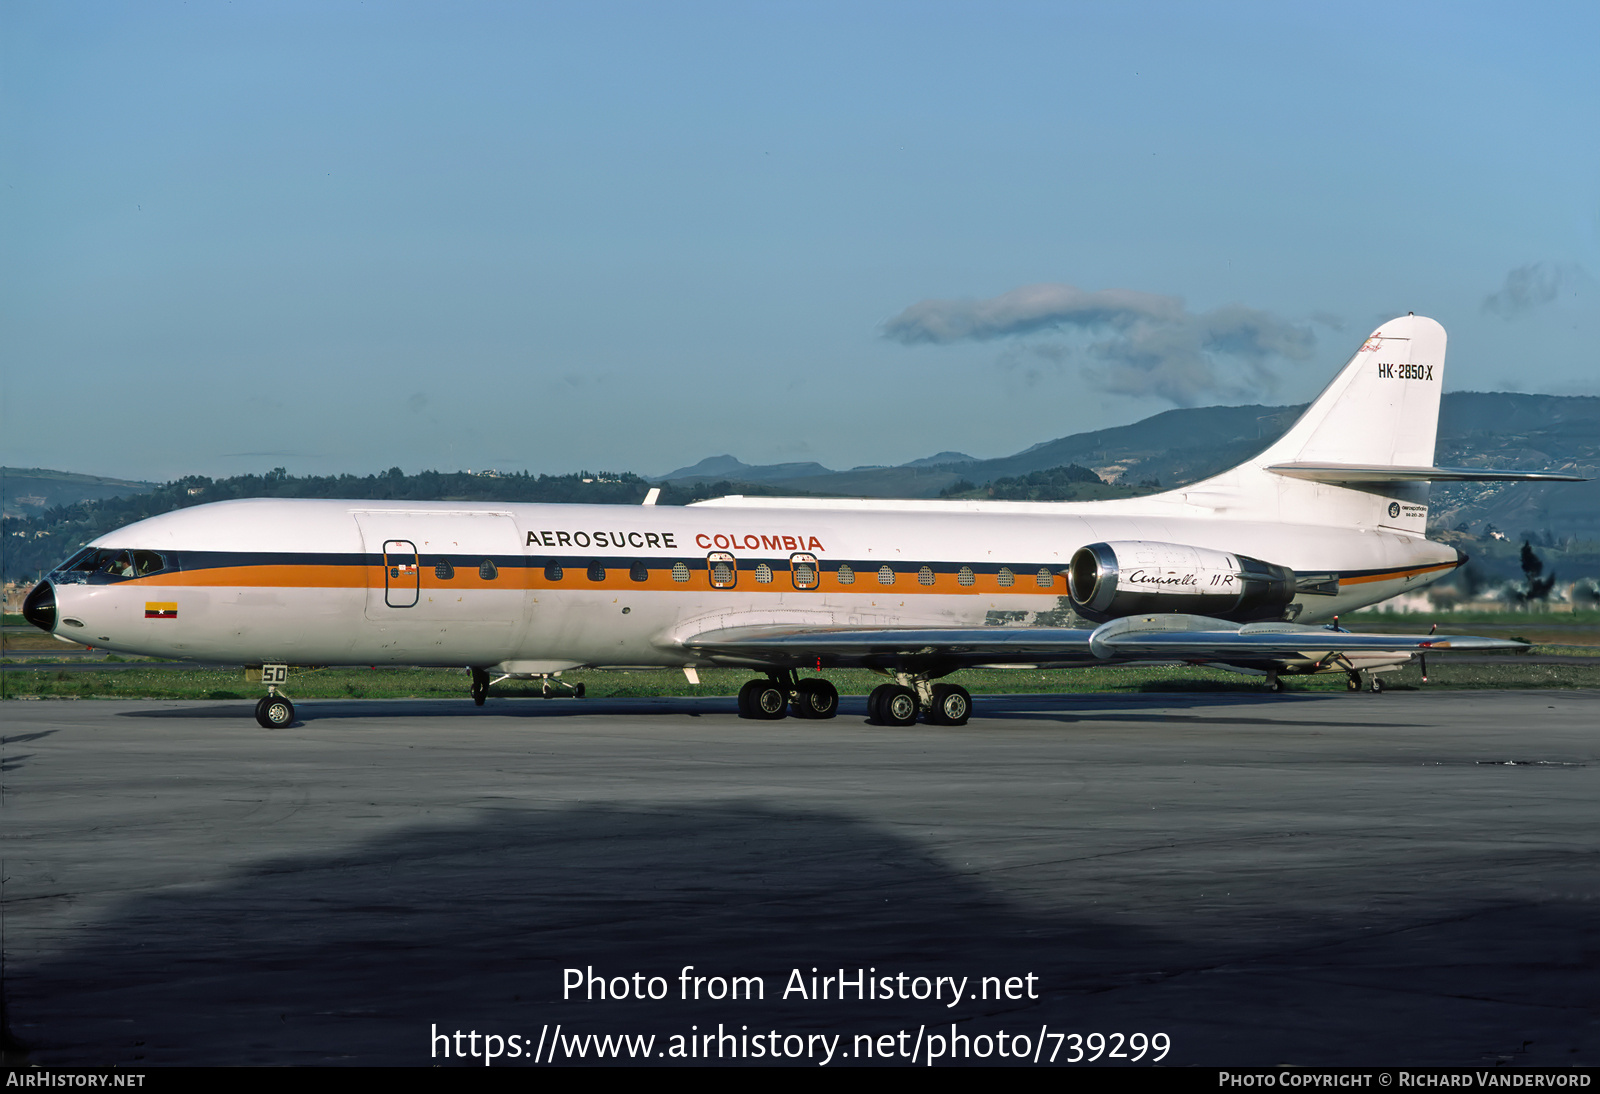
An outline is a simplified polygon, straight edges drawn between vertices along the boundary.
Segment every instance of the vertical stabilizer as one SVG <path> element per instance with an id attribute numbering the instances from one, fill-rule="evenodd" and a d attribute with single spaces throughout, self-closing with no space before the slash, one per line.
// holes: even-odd
<path id="1" fill-rule="evenodd" d="M 1442 326 L 1432 319 L 1410 315 L 1392 320 L 1374 331 L 1344 368 L 1285 435 L 1257 459 L 1260 466 L 1297 462 L 1320 462 L 1404 466 L 1429 466 L 1433 464 L 1447 336 Z"/>
<path id="2" fill-rule="evenodd" d="M 1371 333 L 1342 370 L 1280 439 L 1251 461 L 1195 486 L 1174 491 L 1190 502 L 1228 510 L 1235 515 L 1302 523 L 1380 527 L 1418 535 L 1426 532 L 1428 485 L 1426 481 L 1379 481 L 1360 483 L 1305 481 L 1268 470 L 1286 464 L 1336 464 L 1417 469 L 1433 465 L 1446 347 L 1445 329 L 1432 319 L 1410 315 L 1392 320 Z"/>

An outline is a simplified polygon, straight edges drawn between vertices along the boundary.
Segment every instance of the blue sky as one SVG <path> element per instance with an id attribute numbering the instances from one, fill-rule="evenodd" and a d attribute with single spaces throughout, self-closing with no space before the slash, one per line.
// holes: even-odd
<path id="1" fill-rule="evenodd" d="M 987 457 L 1186 403 L 1282 403 L 1310 398 L 1378 322 L 1411 309 L 1440 319 L 1451 333 L 1447 388 L 1600 394 L 1600 65 L 1600 8 L 1587 4 L 652 4 L 10 3 L 0 6 L 0 461 L 143 479 L 288 467 L 291 471 L 667 469 L 727 451 L 751 463 L 815 459 L 834 467 L 903 462 L 949 448 Z"/>

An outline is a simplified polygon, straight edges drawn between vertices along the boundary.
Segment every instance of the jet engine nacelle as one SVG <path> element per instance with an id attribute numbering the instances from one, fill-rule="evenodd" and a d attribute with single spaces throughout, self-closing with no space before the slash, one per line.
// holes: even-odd
<path id="1" fill-rule="evenodd" d="M 1069 589 L 1073 607 L 1083 616 L 1099 622 L 1136 614 L 1177 612 L 1244 622 L 1282 619 L 1297 590 L 1294 570 L 1242 555 L 1187 545 L 1147 541 L 1119 541 L 1086 545 L 1073 554 L 1069 572 Z"/>

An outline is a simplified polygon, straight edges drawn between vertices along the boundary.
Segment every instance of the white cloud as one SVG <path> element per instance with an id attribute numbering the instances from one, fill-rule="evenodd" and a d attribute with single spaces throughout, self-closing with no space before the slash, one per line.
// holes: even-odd
<path id="1" fill-rule="evenodd" d="M 1482 310 L 1510 319 L 1555 300 L 1561 293 L 1586 282 L 1588 278 L 1586 272 L 1575 263 L 1554 263 L 1541 261 L 1520 266 L 1508 272 L 1504 284 L 1500 290 L 1487 296 L 1482 303 Z"/>
<path id="2" fill-rule="evenodd" d="M 1084 375 L 1108 393 L 1160 397 L 1179 405 L 1193 405 L 1206 397 L 1255 395 L 1277 383 L 1269 363 L 1274 358 L 1305 360 L 1316 342 L 1310 327 L 1294 325 L 1266 312 L 1236 304 L 1192 314 L 1178 298 L 1123 289 L 1089 292 L 1070 285 L 1042 284 L 1025 286 L 987 300 L 925 300 L 913 305 L 884 323 L 883 336 L 908 345 L 1021 338 L 1047 331 L 1075 330 L 1088 337 Z"/>

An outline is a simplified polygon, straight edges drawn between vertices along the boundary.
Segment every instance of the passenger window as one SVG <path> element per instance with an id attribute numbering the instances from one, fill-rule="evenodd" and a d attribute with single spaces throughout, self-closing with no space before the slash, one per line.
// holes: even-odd
<path id="1" fill-rule="evenodd" d="M 837 579 L 841 585 L 846 585 L 853 584 L 855 577 L 853 569 L 848 565 L 841 565 L 838 570 Z"/>
<path id="2" fill-rule="evenodd" d="M 552 559 L 545 565 L 544 572 L 546 581 L 557 582 L 563 580 L 564 572 L 561 566 Z"/>
<path id="3" fill-rule="evenodd" d="M 793 585 L 797 589 L 809 589 L 816 588 L 819 582 L 818 564 L 814 555 L 802 553 L 791 556 L 791 572 Z"/>
<path id="4" fill-rule="evenodd" d="M 878 580 L 881 585 L 892 585 L 895 580 L 895 575 L 891 567 L 886 564 L 882 566 L 878 572 Z"/>
<path id="5" fill-rule="evenodd" d="M 690 573 L 689 568 L 686 563 L 682 561 L 674 562 L 672 569 L 672 576 L 674 581 L 681 583 L 688 582 L 690 578 Z"/>
<path id="6" fill-rule="evenodd" d="M 435 569 L 436 578 L 441 581 L 448 581 L 453 579 L 455 575 L 454 566 L 446 560 L 442 560 L 436 564 Z"/>
<path id="7" fill-rule="evenodd" d="M 1054 581 L 1054 574 L 1047 568 L 1041 568 L 1037 571 L 1036 578 L 1036 584 L 1041 588 L 1052 588 Z"/>
<path id="8" fill-rule="evenodd" d="M 756 568 L 755 574 L 757 582 L 761 584 L 768 584 L 772 583 L 773 577 L 773 572 L 770 565 L 761 562 Z"/>
<path id="9" fill-rule="evenodd" d="M 711 587 L 721 589 L 734 588 L 736 583 L 736 565 L 734 556 L 726 552 L 712 552 L 707 559 Z"/>
<path id="10" fill-rule="evenodd" d="M 958 585 L 969 587 L 973 585 L 975 580 L 975 574 L 971 567 L 966 566 L 962 566 L 958 572 Z"/>
<path id="11" fill-rule="evenodd" d="M 934 574 L 930 567 L 924 566 L 918 570 L 918 581 L 921 586 L 933 586 L 935 582 Z"/>
<path id="12" fill-rule="evenodd" d="M 649 573 L 648 568 L 645 562 L 641 560 L 635 560 L 630 567 L 630 579 L 635 582 L 646 582 L 649 578 Z"/>
<path id="13" fill-rule="evenodd" d="M 1014 574 L 1012 570 L 1006 567 L 1002 567 L 999 571 L 997 577 L 998 584 L 1002 587 L 1011 587 L 1014 583 Z"/>
<path id="14" fill-rule="evenodd" d="M 606 578 L 606 569 L 602 560 L 591 560 L 588 566 L 587 573 L 588 579 L 592 582 L 603 582 Z"/>
<path id="15" fill-rule="evenodd" d="M 498 569 L 493 560 L 485 559 L 480 564 L 479 569 L 480 579 L 487 581 L 496 580 L 498 576 Z"/>

